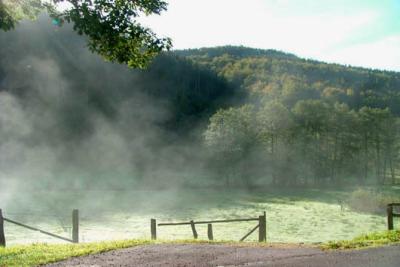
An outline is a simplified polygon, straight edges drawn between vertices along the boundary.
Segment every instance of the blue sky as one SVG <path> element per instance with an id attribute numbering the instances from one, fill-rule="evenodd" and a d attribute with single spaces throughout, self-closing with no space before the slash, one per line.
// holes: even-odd
<path id="1" fill-rule="evenodd" d="M 206 47 L 224 45 L 241 45 L 259 48 L 274 49 L 290 52 L 302 57 L 356 66 L 400 71 L 400 0 L 226 0 L 167 0 L 170 8 L 160 16 L 153 16 L 141 19 L 142 23 L 150 27 L 159 35 L 172 37 L 175 49 Z"/>

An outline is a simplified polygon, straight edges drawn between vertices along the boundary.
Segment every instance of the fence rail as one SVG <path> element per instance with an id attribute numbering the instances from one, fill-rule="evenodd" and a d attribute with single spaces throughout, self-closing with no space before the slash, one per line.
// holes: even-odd
<path id="1" fill-rule="evenodd" d="M 207 224 L 207 235 L 209 240 L 213 240 L 213 232 L 212 223 L 223 223 L 242 222 L 257 221 L 258 223 L 253 229 L 240 239 L 240 241 L 243 241 L 254 232 L 259 228 L 259 242 L 266 242 L 266 213 L 264 210 L 263 215 L 261 215 L 257 218 L 248 218 L 234 219 L 218 220 L 196 221 L 181 222 L 165 223 L 157 223 L 156 219 L 151 219 L 150 223 L 151 237 L 153 240 L 157 240 L 157 227 L 167 226 L 171 226 L 190 225 L 191 227 L 194 239 L 198 239 L 198 236 L 195 225 L 202 224 Z"/>
<path id="2" fill-rule="evenodd" d="M 12 223 L 13 224 L 30 230 L 39 232 L 46 235 L 72 243 L 79 243 L 79 211 L 76 209 L 72 211 L 72 239 L 66 238 L 38 228 L 10 219 L 3 216 L 2 209 L 0 209 L 0 246 L 6 247 L 6 241 L 4 227 L 4 222 Z"/>
<path id="3" fill-rule="evenodd" d="M 207 236 L 209 240 L 214 240 L 213 224 L 222 223 L 247 222 L 258 222 L 256 226 L 254 227 L 239 240 L 243 241 L 257 230 L 258 230 L 258 242 L 266 242 L 266 212 L 264 211 L 262 215 L 258 216 L 258 218 L 243 218 L 219 220 L 207 220 L 193 221 L 193 220 L 182 222 L 157 223 L 156 219 L 151 219 L 151 239 L 156 240 L 157 238 L 157 227 L 174 226 L 180 226 L 187 225 L 191 227 L 193 238 L 198 239 L 198 234 L 196 229 L 196 225 L 207 224 Z M 6 246 L 6 238 L 4 228 L 4 222 L 9 223 L 34 231 L 65 241 L 73 243 L 79 243 L 79 210 L 75 209 L 72 212 L 72 239 L 64 237 L 17 221 L 3 216 L 2 208 L 0 211 L 0 246 Z M 400 217 L 400 213 L 394 209 L 396 208 L 400 209 L 400 203 L 391 203 L 387 205 L 387 218 L 388 230 L 394 230 L 394 217 Z M 12 215 L 12 213 L 8 213 L 6 214 Z M 110 231 L 109 229 L 104 231 Z"/>
<path id="4" fill-rule="evenodd" d="M 255 221 L 259 221 L 259 218 L 248 218 L 246 219 L 235 219 L 219 220 L 201 221 L 197 221 L 193 223 L 196 224 L 204 224 L 217 223 L 221 223 L 238 222 L 242 222 Z M 156 225 L 161 226 L 168 226 L 187 225 L 191 225 L 191 222 L 180 222 L 176 223 L 159 223 Z"/>
<path id="5" fill-rule="evenodd" d="M 394 228 L 393 218 L 396 217 L 400 217 L 400 213 L 395 213 L 394 211 L 394 207 L 399 207 L 400 209 L 400 203 L 391 203 L 387 205 L 387 214 L 388 230 L 393 230 Z"/>

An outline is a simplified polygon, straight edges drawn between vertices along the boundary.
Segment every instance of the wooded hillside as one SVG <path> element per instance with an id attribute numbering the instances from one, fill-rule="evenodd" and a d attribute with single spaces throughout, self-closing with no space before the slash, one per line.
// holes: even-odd
<path id="1" fill-rule="evenodd" d="M 99 128 L 99 121 L 105 121 L 125 143 L 124 148 L 129 149 L 129 157 L 121 153 L 120 148 L 112 146 L 116 157 L 124 155 L 129 170 L 146 178 L 148 169 L 160 168 L 161 173 L 173 165 L 173 175 L 185 165 L 186 171 L 202 175 L 225 184 L 251 187 L 257 182 L 285 185 L 338 184 L 375 182 L 380 183 L 394 183 L 398 182 L 399 156 L 400 73 L 351 67 L 302 59 L 294 55 L 273 50 L 265 50 L 240 47 L 221 47 L 169 52 L 158 56 L 147 70 L 133 70 L 121 65 L 106 62 L 88 51 L 83 38 L 74 34 L 68 25 L 62 28 L 52 25 L 48 18 L 42 17 L 37 23 L 25 22 L 15 30 L 0 35 L 0 90 L 4 110 L 0 123 L 5 123 L 18 111 L 20 121 L 10 128 L 3 127 L 3 147 L 14 139 L 30 148 L 32 144 L 64 148 L 71 159 L 80 158 L 72 155 L 78 152 L 67 149 L 72 144 L 78 146 L 94 136 L 104 136 L 104 125 Z M 98 166 L 98 155 L 89 160 L 91 166 Z M 80 154 L 86 159 L 88 149 Z M 105 156 L 104 162 L 113 162 Z M 170 148 L 160 154 L 163 147 Z M 63 151 L 61 159 L 67 158 Z M 96 149 L 105 143 L 96 144 Z M 87 165 L 78 167 L 85 169 Z"/>
<path id="2" fill-rule="evenodd" d="M 290 54 L 272 50 L 264 50 L 229 46 L 215 48 L 180 51 L 176 52 L 207 68 L 211 69 L 227 80 L 242 93 L 247 95 L 242 106 L 221 110 L 212 116 L 204 138 L 206 143 L 220 162 L 216 167 L 230 170 L 246 184 L 251 186 L 251 178 L 268 174 L 274 184 L 288 185 L 309 184 L 339 184 L 351 182 L 365 183 L 371 180 L 380 183 L 396 182 L 399 157 L 400 73 L 358 68 L 302 59 Z"/>

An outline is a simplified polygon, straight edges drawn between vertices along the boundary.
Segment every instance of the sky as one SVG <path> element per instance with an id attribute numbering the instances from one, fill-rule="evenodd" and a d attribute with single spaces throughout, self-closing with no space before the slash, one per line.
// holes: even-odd
<path id="1" fill-rule="evenodd" d="M 165 0 L 169 3 L 168 10 L 160 15 L 141 18 L 141 23 L 149 27 L 159 35 L 171 37 L 174 45 L 174 49 L 209 47 L 227 45 L 240 45 L 257 48 L 272 49 L 293 53 L 301 57 L 335 63 L 379 69 L 400 71 L 400 0 Z"/>

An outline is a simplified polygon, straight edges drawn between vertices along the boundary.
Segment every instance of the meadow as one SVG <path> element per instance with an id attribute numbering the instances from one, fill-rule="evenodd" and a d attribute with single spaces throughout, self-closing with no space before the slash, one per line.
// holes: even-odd
<path id="1" fill-rule="evenodd" d="M 347 240 L 363 234 L 387 230 L 385 211 L 377 214 L 357 212 L 345 205 L 341 207 L 340 201 L 346 202 L 352 191 L 320 190 L 313 189 L 299 190 L 261 190 L 253 192 L 218 190 L 208 190 L 170 190 L 162 191 L 146 190 L 118 191 L 106 190 L 74 192 L 65 191 L 31 192 L 11 196 L 2 200 L 4 216 L 66 237 L 71 237 L 71 211 L 75 208 L 80 209 L 80 242 L 131 239 L 150 239 L 150 219 L 155 218 L 159 222 L 224 219 L 257 217 L 265 210 L 267 215 L 267 242 L 304 243 L 317 243 L 338 240 Z M 64 243 L 62 241 L 7 223 L 4 228 L 8 245 L 38 243 Z M 255 222 L 242 222 L 238 223 L 214 224 L 214 240 L 237 241 L 255 226 Z M 158 238 L 164 240 L 191 239 L 192 235 L 190 226 L 158 227 Z M 206 225 L 197 225 L 199 239 L 207 239 Z M 392 187 L 384 189 L 396 194 L 400 193 L 400 187 Z M 257 233 L 249 236 L 248 241 L 257 241 Z M 395 221 L 396 229 L 400 223 Z"/>

